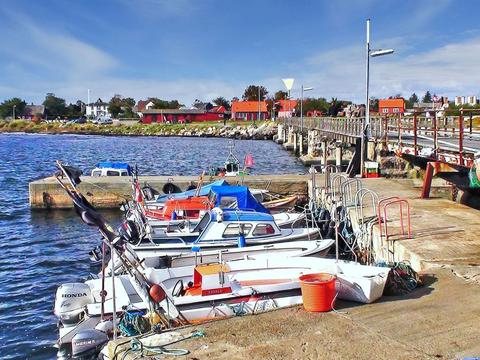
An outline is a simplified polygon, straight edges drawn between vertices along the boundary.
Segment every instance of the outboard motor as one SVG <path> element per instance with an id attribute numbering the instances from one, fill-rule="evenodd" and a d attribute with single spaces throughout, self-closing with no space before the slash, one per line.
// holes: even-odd
<path id="1" fill-rule="evenodd" d="M 87 330 L 83 330 L 77 333 L 72 339 L 72 358 L 77 359 L 83 359 L 90 358 L 94 356 L 100 352 L 102 348 L 109 340 L 107 334 L 99 330 L 93 329 L 89 329 Z"/>
<path id="2" fill-rule="evenodd" d="M 72 325 L 77 323 L 81 320 L 85 310 L 85 306 L 88 304 L 93 303 L 93 298 L 90 287 L 86 284 L 82 283 L 67 283 L 61 285 L 57 290 L 55 300 L 54 313 L 60 320 L 63 325 Z"/>

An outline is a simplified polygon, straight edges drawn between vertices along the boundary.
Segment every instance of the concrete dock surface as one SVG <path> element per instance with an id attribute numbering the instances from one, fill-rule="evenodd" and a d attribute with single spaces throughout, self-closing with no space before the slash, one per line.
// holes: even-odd
<path id="1" fill-rule="evenodd" d="M 363 179 L 363 186 L 376 192 L 381 199 L 390 196 L 398 196 L 409 201 L 411 209 L 412 238 L 408 239 L 403 236 L 394 236 L 390 242 L 396 261 L 408 260 L 417 271 L 439 268 L 451 269 L 454 273 L 466 279 L 480 283 L 480 211 L 444 198 L 435 197 L 428 199 L 420 199 L 420 188 L 414 186 L 414 181 L 405 179 Z M 392 208 L 389 226 L 393 233 L 400 233 L 398 208 Z M 386 245 L 385 239 L 380 239 L 380 232 L 377 224 L 373 230 L 374 238 L 379 244 Z"/>
<path id="2" fill-rule="evenodd" d="M 184 334 L 199 329 L 205 330 L 205 337 L 186 340 L 171 347 L 188 349 L 191 353 L 179 359 L 228 359 L 232 360 L 255 359 L 441 359 L 457 359 L 480 356 L 480 327 L 478 326 L 480 310 L 480 292 L 477 284 L 467 282 L 445 269 L 437 269 L 424 274 L 424 286 L 405 296 L 384 297 L 373 304 L 364 305 L 341 301 L 336 302 L 336 312 L 322 313 L 306 313 L 301 306 L 258 315 L 239 317 L 210 323 L 183 330 Z M 112 349 L 121 340 L 109 344 Z M 134 359 L 133 354 L 125 359 Z"/>

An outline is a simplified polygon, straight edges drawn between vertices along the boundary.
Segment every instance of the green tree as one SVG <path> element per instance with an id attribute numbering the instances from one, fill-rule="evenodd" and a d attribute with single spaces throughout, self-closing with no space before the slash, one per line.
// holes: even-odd
<path id="1" fill-rule="evenodd" d="M 220 106 L 224 106 L 226 110 L 230 110 L 231 106 L 228 100 L 224 97 L 218 97 L 212 100 L 212 101 L 215 105 Z"/>
<path id="2" fill-rule="evenodd" d="M 418 96 L 415 93 L 411 93 L 413 94 L 405 101 L 406 108 L 408 108 L 410 109 L 414 107 L 414 104 L 419 102 Z"/>
<path id="3" fill-rule="evenodd" d="M 154 104 L 152 108 L 159 109 L 177 109 L 183 106 L 183 104 L 179 103 L 178 100 L 173 100 L 169 101 L 165 100 L 162 100 L 158 98 L 153 97 L 148 99 Z"/>
<path id="4" fill-rule="evenodd" d="M 323 114 L 327 114 L 329 109 L 330 104 L 327 102 L 325 98 L 305 98 L 303 101 L 303 110 L 304 114 L 305 114 L 310 111 L 319 111 L 323 113 Z M 296 112 L 300 114 L 300 101 L 299 101 L 296 106 Z"/>
<path id="5" fill-rule="evenodd" d="M 432 101 L 432 97 L 429 91 L 427 91 L 424 96 L 422 100 L 422 102 L 427 103 L 431 103 Z"/>
<path id="6" fill-rule="evenodd" d="M 70 118 L 77 118 L 82 116 L 82 108 L 78 104 L 74 104 L 70 103 L 66 108 L 66 116 L 68 116 Z"/>
<path id="7" fill-rule="evenodd" d="M 264 86 L 250 85 L 245 89 L 242 99 L 245 101 L 258 101 L 259 95 L 259 89 L 260 91 L 260 100 L 265 100 L 268 93 L 267 89 Z"/>
<path id="8" fill-rule="evenodd" d="M 118 116 L 122 111 L 123 99 L 121 95 L 117 94 L 115 94 L 110 100 L 108 104 L 108 112 L 115 118 L 119 117 Z"/>
<path id="9" fill-rule="evenodd" d="M 25 101 L 19 98 L 12 98 L 2 102 L 0 105 L 0 118 L 6 119 L 5 118 L 13 116 L 13 110 L 15 106 L 15 117 L 24 115 L 24 114 L 26 103 Z"/>
<path id="10" fill-rule="evenodd" d="M 274 99 L 277 100 L 283 100 L 287 99 L 288 95 L 289 94 L 285 91 L 280 90 L 276 92 L 275 91 Z"/>
<path id="11" fill-rule="evenodd" d="M 66 103 L 64 99 L 57 97 L 56 97 L 54 93 L 47 93 L 44 101 L 43 104 L 45 107 L 45 112 L 47 116 L 54 117 L 62 117 L 66 115 Z"/>

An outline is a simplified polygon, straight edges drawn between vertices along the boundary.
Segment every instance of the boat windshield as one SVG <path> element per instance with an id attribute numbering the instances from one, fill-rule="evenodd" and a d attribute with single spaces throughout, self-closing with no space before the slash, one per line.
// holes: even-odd
<path id="1" fill-rule="evenodd" d="M 207 226 L 210 222 L 211 218 L 210 213 L 206 213 L 200 221 L 193 230 L 193 232 L 196 232 L 201 233 Z"/>

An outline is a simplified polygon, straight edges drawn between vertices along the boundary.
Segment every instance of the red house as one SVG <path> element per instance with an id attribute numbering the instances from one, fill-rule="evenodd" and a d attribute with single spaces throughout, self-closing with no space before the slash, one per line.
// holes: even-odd
<path id="1" fill-rule="evenodd" d="M 260 120 L 258 119 L 264 120 L 268 118 L 267 103 L 264 101 L 233 101 L 231 110 L 232 114 L 232 119 L 239 120 Z M 260 111 L 260 116 L 258 115 Z"/>
<path id="2" fill-rule="evenodd" d="M 149 123 L 188 123 L 192 122 L 215 121 L 223 120 L 226 112 L 224 106 L 216 107 L 209 110 L 197 109 L 196 108 L 190 109 L 145 109 L 142 113 L 142 123 L 148 124 Z"/>
<path id="3" fill-rule="evenodd" d="M 395 99 L 385 99 L 379 100 L 379 113 L 382 114 L 403 114 L 405 111 L 405 100 L 402 98 L 397 98 Z"/>
<path id="4" fill-rule="evenodd" d="M 292 117 L 295 112 L 295 108 L 297 105 L 298 101 L 296 100 L 279 100 L 275 102 L 278 103 L 279 107 L 278 112 L 278 117 L 281 118 L 287 118 Z"/>

